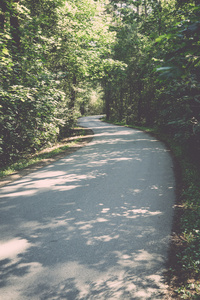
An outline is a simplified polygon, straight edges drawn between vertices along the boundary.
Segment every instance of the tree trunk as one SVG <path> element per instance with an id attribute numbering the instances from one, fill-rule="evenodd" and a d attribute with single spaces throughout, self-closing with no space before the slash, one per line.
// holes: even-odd
<path id="1" fill-rule="evenodd" d="M 16 52 L 16 54 L 20 52 L 20 37 L 19 24 L 19 20 L 16 12 L 14 7 L 12 7 L 10 14 L 10 18 L 11 34 L 14 45 L 14 52 Z M 13 0 L 14 3 L 18 3 L 21 1 L 19 0 Z"/>
<path id="2" fill-rule="evenodd" d="M 111 93 L 111 89 L 110 84 L 111 86 L 110 82 L 109 82 L 105 84 L 105 103 L 106 117 L 108 121 L 110 118 L 110 107 Z"/>
<path id="3" fill-rule="evenodd" d="M 120 106 L 119 117 L 121 122 L 123 118 L 124 104 L 124 100 L 123 102 L 124 97 L 122 96 L 124 96 L 122 84 L 121 83 L 120 92 Z"/>
<path id="4" fill-rule="evenodd" d="M 142 91 L 141 93 L 142 89 L 142 84 L 138 82 L 138 96 L 137 111 L 137 121 L 139 125 L 141 124 L 142 110 Z"/>
<path id="5" fill-rule="evenodd" d="M 7 7 L 5 0 L 1 0 L 0 3 L 0 8 L 2 12 L 1 11 L 0 18 L 0 27 L 2 32 L 4 31 L 5 21 L 5 15 Z"/>
<path id="6" fill-rule="evenodd" d="M 77 81 L 75 73 L 73 76 L 72 84 L 71 93 L 71 97 L 69 105 L 69 109 L 73 109 L 75 105 L 76 97 L 76 85 Z"/>
<path id="7" fill-rule="evenodd" d="M 159 24 L 158 28 L 158 32 L 159 36 L 161 35 L 162 31 L 162 7 L 161 2 L 162 1 L 158 0 L 158 24 Z"/>
<path id="8" fill-rule="evenodd" d="M 146 0 L 144 2 L 145 18 L 147 18 L 147 7 Z"/>
<path id="9" fill-rule="evenodd" d="M 139 7 L 139 3 L 137 6 L 137 11 L 138 17 L 140 12 Z"/>

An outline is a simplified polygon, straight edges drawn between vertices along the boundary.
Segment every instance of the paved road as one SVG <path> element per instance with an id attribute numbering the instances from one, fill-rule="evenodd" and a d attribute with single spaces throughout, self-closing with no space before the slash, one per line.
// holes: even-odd
<path id="1" fill-rule="evenodd" d="M 70 300 L 117 299 L 163 299 L 166 288 L 163 275 L 166 261 L 173 214 L 174 194 L 174 181 L 172 161 L 168 152 L 163 145 L 154 138 L 140 131 L 106 124 L 99 121 L 97 117 L 87 117 L 80 120 L 80 125 L 91 128 L 94 132 L 94 138 L 87 146 L 68 156 L 1 189 L 0 200 L 0 299 L 5 300 L 42 299 L 66 299 Z"/>

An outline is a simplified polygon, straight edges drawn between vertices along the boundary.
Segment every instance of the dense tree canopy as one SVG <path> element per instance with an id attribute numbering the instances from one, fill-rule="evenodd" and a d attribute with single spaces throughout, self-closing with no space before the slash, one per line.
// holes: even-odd
<path id="1" fill-rule="evenodd" d="M 200 118 L 200 59 L 199 55 L 200 9 L 199 1 L 159 0 L 109 0 L 100 1 L 88 0 L 84 1 L 44 0 L 2 0 L 0 6 L 0 156 L 2 165 L 8 164 L 24 153 L 35 151 L 49 143 L 56 141 L 63 130 L 69 130 L 80 114 L 105 112 L 109 120 L 113 119 L 132 124 L 156 126 L 170 133 L 177 139 L 192 146 L 195 151 L 199 150 L 200 138 L 199 122 Z"/>
<path id="2" fill-rule="evenodd" d="M 84 1 L 40 0 L 35 1 L 23 0 L 2 0 L 0 8 L 0 52 L 0 122 L 1 128 L 0 135 L 0 156 L 2 165 L 12 162 L 25 152 L 31 152 L 41 148 L 48 143 L 55 142 L 63 128 L 69 131 L 80 111 L 84 112 L 89 106 L 90 95 L 96 95 L 96 101 L 100 100 L 101 88 L 97 81 L 104 75 L 104 66 L 101 59 L 106 61 L 110 55 L 115 38 L 115 33 L 109 31 L 109 16 L 106 12 L 102 3 L 91 0 Z M 96 94 L 92 92 L 95 86 Z"/>
<path id="3" fill-rule="evenodd" d="M 110 1 L 109 9 L 113 12 L 115 22 L 112 23 L 112 28 L 117 34 L 113 55 L 114 59 L 120 60 L 126 64 L 126 70 L 122 74 L 114 72 L 111 76 L 111 80 L 109 104 L 110 108 L 107 118 L 119 120 L 131 124 L 158 126 L 189 147 L 191 154 L 200 150 L 200 128 L 199 124 L 200 116 L 200 86 L 199 82 L 200 76 L 200 46 L 199 42 L 200 24 L 200 5 L 199 1 L 179 1 L 171 0 L 169 1 L 147 0 L 145 1 Z"/>

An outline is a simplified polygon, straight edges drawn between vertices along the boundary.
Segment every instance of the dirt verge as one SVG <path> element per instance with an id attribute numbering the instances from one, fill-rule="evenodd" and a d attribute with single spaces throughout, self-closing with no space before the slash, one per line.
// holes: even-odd
<path id="1" fill-rule="evenodd" d="M 69 145 L 69 148 L 62 152 L 63 153 L 58 154 L 53 157 L 45 159 L 43 159 L 39 162 L 32 165 L 21 170 L 17 171 L 10 175 L 0 178 L 0 187 L 2 187 L 21 178 L 26 175 L 46 166 L 73 153 L 79 149 L 83 147 L 93 139 L 93 131 L 89 129 L 85 128 L 84 127 L 84 132 L 85 132 L 84 136 L 75 135 L 75 136 L 63 139 L 61 142 L 53 147 L 45 149 L 39 152 L 38 154 L 42 154 L 44 152 L 49 152 L 54 149 L 65 145 Z M 81 139 L 75 144 L 69 144 L 78 139 Z"/>

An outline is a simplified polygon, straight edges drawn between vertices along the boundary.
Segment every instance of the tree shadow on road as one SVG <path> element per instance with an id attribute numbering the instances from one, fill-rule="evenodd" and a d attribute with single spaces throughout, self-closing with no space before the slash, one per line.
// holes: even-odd
<path id="1" fill-rule="evenodd" d="M 168 155 L 167 150 L 153 138 L 138 131 L 126 130 L 120 131 L 110 128 L 111 132 L 102 137 L 101 133 L 87 146 L 74 154 L 60 160 L 54 164 L 23 178 L 19 181 L 1 189 L 1 196 L 0 221 L 2 230 L 0 250 L 4 249 L 4 255 L 0 256 L 2 281 L 0 290 L 5 300 L 14 295 L 15 299 L 113 299 L 164 299 L 166 287 L 163 274 L 168 249 L 171 219 L 170 215 L 173 205 L 173 176 L 160 174 L 163 168 L 169 168 L 170 158 L 162 161 L 162 156 Z M 10 251 L 6 256 L 6 249 L 9 245 Z M 114 148 L 120 144 L 120 151 Z M 151 152 L 151 161 L 147 158 Z M 126 176 L 121 172 L 126 169 Z"/>

